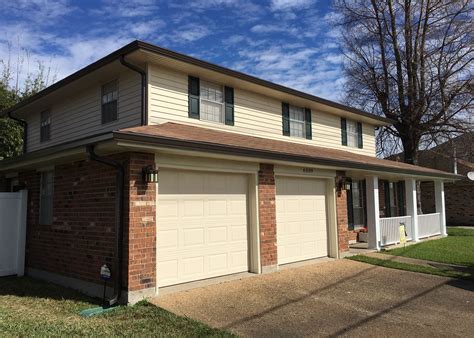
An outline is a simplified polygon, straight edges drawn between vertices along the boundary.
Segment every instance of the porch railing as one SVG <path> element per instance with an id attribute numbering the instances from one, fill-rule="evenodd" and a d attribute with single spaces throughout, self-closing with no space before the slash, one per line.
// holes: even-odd
<path id="1" fill-rule="evenodd" d="M 381 245 L 384 246 L 392 244 L 400 243 L 400 232 L 399 227 L 401 223 L 405 224 L 406 228 L 407 236 L 407 240 L 412 240 L 412 220 L 411 216 L 402 216 L 399 217 L 380 218 L 380 231 Z"/>
<path id="2" fill-rule="evenodd" d="M 440 213 L 434 213 L 428 214 L 418 215 L 418 226 L 419 238 L 423 238 L 441 234 L 440 233 Z"/>

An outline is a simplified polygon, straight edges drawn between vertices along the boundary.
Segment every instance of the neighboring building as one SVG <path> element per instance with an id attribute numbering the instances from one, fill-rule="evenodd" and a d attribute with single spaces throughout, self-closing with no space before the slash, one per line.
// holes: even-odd
<path id="1" fill-rule="evenodd" d="M 445 183 L 446 217 L 448 225 L 459 226 L 474 226 L 474 181 L 467 177 L 469 172 L 474 172 L 474 132 L 467 132 L 449 141 L 429 149 L 420 152 L 418 163 L 422 166 L 454 173 L 462 176 L 463 179 Z M 432 182 L 428 181 L 421 184 L 421 204 L 423 213 L 429 213 L 435 211 L 434 187 Z M 392 157 L 396 160 L 401 160 L 403 153 Z"/>
<path id="2" fill-rule="evenodd" d="M 58 82 L 4 113 L 26 122 L 26 154 L 0 162 L 5 184 L 11 190 L 28 189 L 26 267 L 27 274 L 78 288 L 90 294 L 100 294 L 99 268 L 105 263 L 111 265 L 116 295 L 122 291 L 122 300 L 131 302 L 155 294 L 164 287 L 207 278 L 248 271 L 254 273 L 273 271 L 283 264 L 321 257 L 340 257 L 347 251 L 351 229 L 367 225 L 369 245 L 372 249 L 397 241 L 400 221 L 406 224 L 411 240 L 445 232 L 443 182 L 459 178 L 452 173 L 375 158 L 375 129 L 390 124 L 390 120 L 145 43 L 136 41 Z M 415 180 L 432 180 L 436 186 L 436 212 L 429 220 L 416 215 Z M 402 218 L 382 218 L 379 211 L 379 179 L 386 181 L 393 197 L 387 214 Z M 406 196 L 400 208 L 398 195 Z"/>

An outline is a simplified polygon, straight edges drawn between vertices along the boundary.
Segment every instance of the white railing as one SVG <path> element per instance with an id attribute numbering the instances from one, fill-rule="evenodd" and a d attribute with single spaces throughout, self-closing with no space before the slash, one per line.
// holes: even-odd
<path id="1" fill-rule="evenodd" d="M 419 238 L 423 238 L 441 234 L 440 233 L 440 213 L 434 213 L 430 214 L 418 215 L 418 228 Z"/>
<path id="2" fill-rule="evenodd" d="M 399 243 L 400 241 L 400 232 L 399 228 L 401 224 L 405 224 L 406 228 L 407 236 L 407 240 L 411 240 L 412 236 L 412 223 L 411 216 L 403 216 L 399 217 L 380 218 L 380 232 L 381 244 L 382 246 Z"/>

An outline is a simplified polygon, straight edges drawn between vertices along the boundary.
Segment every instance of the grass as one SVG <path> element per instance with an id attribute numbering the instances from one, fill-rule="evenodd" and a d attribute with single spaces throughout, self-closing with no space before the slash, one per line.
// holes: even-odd
<path id="1" fill-rule="evenodd" d="M 474 229 L 463 229 L 448 227 L 448 237 L 436 240 L 427 241 L 405 247 L 406 248 L 398 248 L 385 251 L 386 254 L 427 260 L 437 262 L 460 265 L 470 267 L 474 267 Z"/>
<path id="2" fill-rule="evenodd" d="M 370 264 L 388 268 L 396 269 L 414 272 L 429 274 L 453 278 L 458 278 L 463 279 L 474 280 L 474 276 L 468 272 L 459 271 L 433 267 L 410 264 L 381 259 L 362 255 L 358 255 L 346 258 L 352 260 Z"/>
<path id="3" fill-rule="evenodd" d="M 79 312 L 85 309 L 98 306 L 97 300 L 81 295 L 75 291 L 25 277 L 21 278 L 13 277 L 1 277 L 0 282 L 0 331 L 2 336 L 53 336 L 76 335 L 99 336 L 183 336 L 204 337 L 231 337 L 229 333 L 214 329 L 206 325 L 188 318 L 180 317 L 144 301 L 129 307 L 122 306 L 102 315 L 86 318 L 80 316 Z"/>

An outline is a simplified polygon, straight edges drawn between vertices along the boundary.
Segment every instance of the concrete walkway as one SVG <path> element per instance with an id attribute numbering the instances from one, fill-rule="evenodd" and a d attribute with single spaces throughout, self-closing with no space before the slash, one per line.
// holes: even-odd
<path id="1" fill-rule="evenodd" d="M 460 265 L 446 263 L 436 262 L 432 261 L 401 256 L 397 256 L 393 255 L 374 252 L 375 253 L 368 253 L 363 255 L 367 256 L 372 257 L 380 259 L 403 263 L 423 266 L 432 267 L 439 269 L 458 271 L 469 272 L 474 274 L 474 269 L 472 268 Z"/>
<path id="2" fill-rule="evenodd" d="M 154 303 L 172 312 L 199 320 L 215 327 L 226 329 L 243 336 L 362 336 L 366 337 L 395 336 L 423 337 L 444 336 L 470 336 L 474 330 L 474 283 L 442 277 L 384 268 L 347 260 L 339 260 L 331 262 L 304 266 L 255 277 L 232 281 L 167 295 L 153 299 Z"/>

